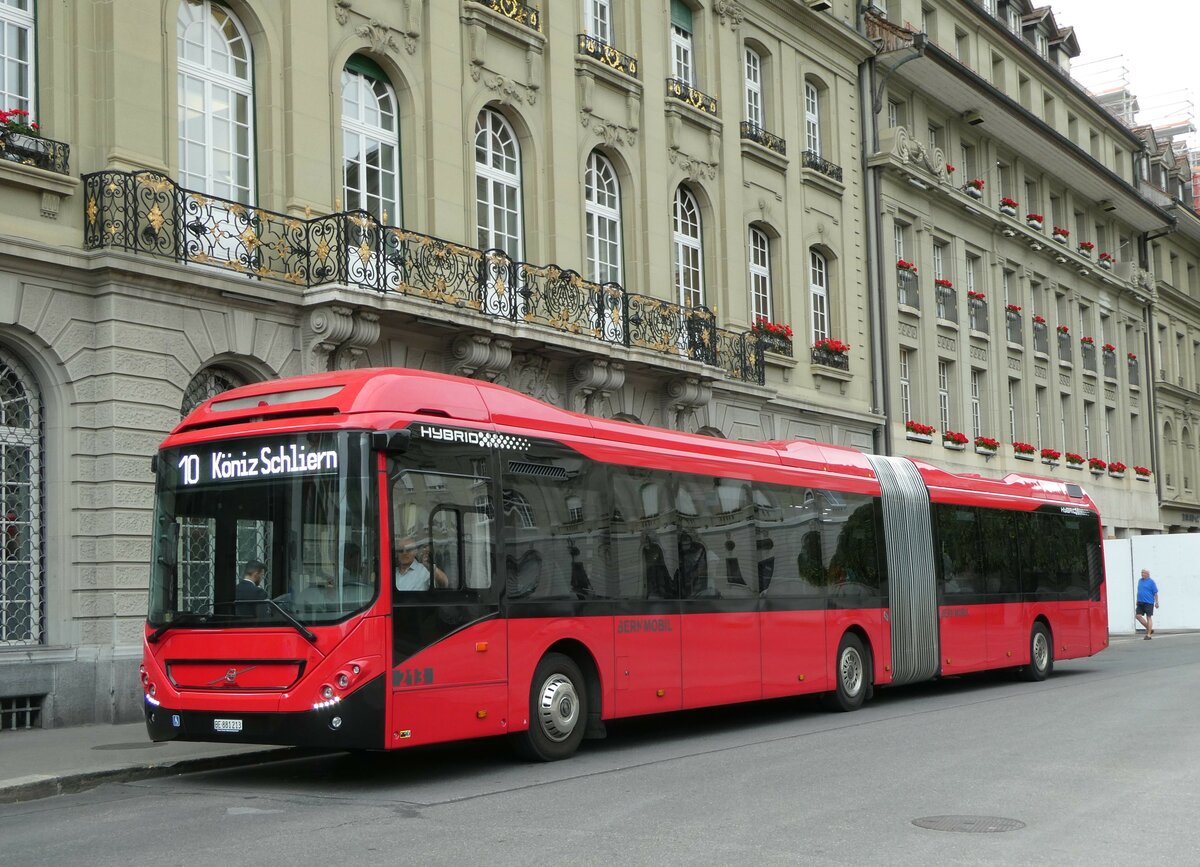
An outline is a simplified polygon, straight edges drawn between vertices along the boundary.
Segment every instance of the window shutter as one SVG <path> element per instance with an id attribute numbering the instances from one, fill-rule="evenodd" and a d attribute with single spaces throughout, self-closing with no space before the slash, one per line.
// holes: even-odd
<path id="1" fill-rule="evenodd" d="M 682 0 L 671 0 L 671 23 L 690 33 L 693 33 L 693 14 L 691 8 Z"/>

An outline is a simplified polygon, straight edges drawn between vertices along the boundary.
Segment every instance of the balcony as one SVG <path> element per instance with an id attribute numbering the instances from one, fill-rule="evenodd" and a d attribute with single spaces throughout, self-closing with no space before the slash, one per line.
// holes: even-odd
<path id="1" fill-rule="evenodd" d="M 1131 358 L 1127 360 L 1128 368 L 1128 380 L 1130 385 L 1135 387 L 1140 386 L 1140 374 L 1139 363 L 1136 358 Z"/>
<path id="2" fill-rule="evenodd" d="M 635 57 L 625 54 L 614 47 L 588 34 L 578 34 L 578 53 L 592 58 L 615 70 L 634 78 L 638 78 L 638 61 Z"/>
<path id="3" fill-rule="evenodd" d="M 1116 380 L 1117 376 L 1117 361 L 1115 351 L 1105 350 L 1102 355 L 1103 372 L 1104 378 Z"/>
<path id="4" fill-rule="evenodd" d="M 942 287 L 935 287 L 936 306 L 938 319 L 958 323 L 958 312 L 957 297 L 953 289 Z"/>
<path id="5" fill-rule="evenodd" d="M 802 163 L 805 168 L 812 169 L 840 183 L 843 179 L 843 171 L 841 167 L 821 157 L 817 152 L 810 150 L 804 150 L 802 157 Z"/>
<path id="6" fill-rule="evenodd" d="M 918 276 L 914 270 L 897 267 L 898 304 L 916 309 L 920 308 Z"/>
<path id="7" fill-rule="evenodd" d="M 987 333 L 989 329 L 989 321 L 986 301 L 978 299 L 969 299 L 968 304 L 969 330 L 973 331 Z"/>
<path id="8" fill-rule="evenodd" d="M 1022 321 L 1019 313 L 1008 311 L 1006 313 L 1006 338 L 1009 344 L 1024 345 Z"/>
<path id="9" fill-rule="evenodd" d="M 1096 351 L 1094 344 L 1086 343 L 1081 343 L 1081 350 L 1082 368 L 1093 373 L 1097 372 Z"/>
<path id="10" fill-rule="evenodd" d="M 1069 334 L 1060 331 L 1057 335 L 1058 349 L 1058 355 L 1060 362 L 1073 363 L 1073 356 L 1072 341 Z"/>
<path id="11" fill-rule="evenodd" d="M 715 116 L 717 112 L 718 104 L 717 99 L 700 91 L 684 81 L 674 78 L 667 78 L 666 83 L 666 95 L 671 98 L 687 104 L 698 111 Z"/>
<path id="12" fill-rule="evenodd" d="M 541 14 L 539 9 L 514 0 L 475 0 L 478 4 L 486 7 L 520 25 L 541 34 Z"/>
<path id="13" fill-rule="evenodd" d="M 755 142 L 780 155 L 786 155 L 786 143 L 784 139 L 765 130 L 749 121 L 743 121 L 740 125 L 741 139 Z"/>
<path id="14" fill-rule="evenodd" d="M 42 137 L 7 131 L 0 131 L 0 159 L 65 175 L 69 173 L 69 146 L 65 143 Z"/>
<path id="15" fill-rule="evenodd" d="M 685 358 L 722 369 L 729 380 L 764 383 L 763 347 L 755 335 L 718 328 L 715 313 L 704 307 L 691 308 L 652 297 L 630 293 L 615 283 L 597 284 L 566 268 L 515 261 L 499 250 L 483 250 L 382 224 L 366 212 L 354 211 L 302 219 L 183 189 L 169 179 L 156 173 L 107 171 L 85 175 L 85 248 L 107 248 L 219 269 L 233 275 L 307 288 L 338 284 L 353 285 L 385 295 L 400 294 L 429 304 L 476 312 L 480 317 L 543 327 L 612 345 L 637 348 L 674 359 Z"/>
<path id="16" fill-rule="evenodd" d="M 1049 353 L 1048 325 L 1044 322 L 1033 321 L 1033 342 L 1035 352 L 1048 355 Z"/>

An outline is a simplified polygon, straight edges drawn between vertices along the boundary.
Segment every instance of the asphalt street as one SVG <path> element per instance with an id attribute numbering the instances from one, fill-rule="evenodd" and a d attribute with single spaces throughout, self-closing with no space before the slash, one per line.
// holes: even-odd
<path id="1" fill-rule="evenodd" d="M 1032 685 L 1000 673 L 879 691 L 870 705 L 853 714 L 826 713 L 815 700 L 786 700 L 627 721 L 611 725 L 605 742 L 587 742 L 574 760 L 546 765 L 522 764 L 499 739 L 362 757 L 338 754 L 104 786 L 83 793 L 0 807 L 0 865 L 407 864 L 652 864 L 1195 864 L 1200 838 L 1195 812 L 1200 792 L 1200 729 L 1194 723 L 1200 680 L 1200 635 L 1160 635 L 1152 642 L 1122 639 L 1096 658 L 1060 663 L 1050 681 Z"/>

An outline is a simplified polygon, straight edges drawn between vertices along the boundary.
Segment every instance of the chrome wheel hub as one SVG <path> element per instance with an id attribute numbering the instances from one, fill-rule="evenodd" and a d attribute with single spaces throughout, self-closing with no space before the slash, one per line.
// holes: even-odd
<path id="1" fill-rule="evenodd" d="M 1046 669 L 1048 663 L 1049 653 L 1049 649 L 1046 636 L 1044 632 L 1039 632 L 1034 635 L 1032 650 L 1032 660 L 1035 667 L 1040 671 Z"/>
<path id="2" fill-rule="evenodd" d="M 567 739 L 575 729 L 579 719 L 579 698 L 574 685 L 569 678 L 561 674 L 553 674 L 545 680 L 538 694 L 537 707 L 538 718 L 543 732 L 553 742 L 561 742 Z"/>
<path id="3" fill-rule="evenodd" d="M 850 696 L 857 695 L 862 687 L 863 679 L 863 663 L 860 655 L 855 648 L 849 647 L 844 650 L 841 656 L 839 664 L 839 675 L 843 691 Z"/>

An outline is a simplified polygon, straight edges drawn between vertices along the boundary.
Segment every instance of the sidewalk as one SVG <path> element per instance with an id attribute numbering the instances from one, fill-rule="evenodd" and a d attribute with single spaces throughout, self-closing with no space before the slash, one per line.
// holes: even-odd
<path id="1" fill-rule="evenodd" d="M 304 752 L 294 748 L 257 745 L 177 742 L 154 743 L 149 740 L 144 722 L 114 725 L 95 725 L 0 733 L 0 804 L 31 800 L 85 790 L 105 781 L 122 781 L 273 760 Z"/>

